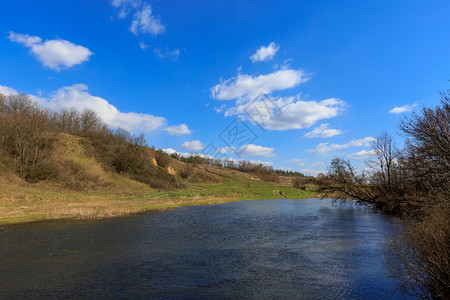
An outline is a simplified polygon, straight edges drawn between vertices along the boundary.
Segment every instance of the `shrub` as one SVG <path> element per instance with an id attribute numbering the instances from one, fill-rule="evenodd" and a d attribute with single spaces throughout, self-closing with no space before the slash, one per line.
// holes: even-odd
<path id="1" fill-rule="evenodd" d="M 48 159 L 40 161 L 33 166 L 27 167 L 24 171 L 24 177 L 26 181 L 33 183 L 43 180 L 51 179 L 56 177 L 59 175 L 61 167 L 54 162 Z"/>
<path id="2" fill-rule="evenodd" d="M 300 178 L 297 177 L 292 180 L 292 185 L 294 188 L 301 189 L 306 189 L 306 186 L 302 183 L 305 181 Z M 302 188 L 303 187 L 305 188 Z"/>
<path id="3" fill-rule="evenodd" d="M 421 218 L 410 218 L 405 221 L 399 232 L 399 238 L 391 240 L 389 244 L 390 251 L 388 253 L 387 258 L 388 266 L 393 276 L 399 279 L 411 294 L 421 298 L 450 299 L 450 289 L 449 285 L 450 275 L 450 205 L 448 202 L 434 207 L 429 207 L 425 209 Z"/>
<path id="4" fill-rule="evenodd" d="M 193 166 L 189 163 L 185 165 L 184 168 L 181 169 L 181 171 L 179 171 L 179 175 L 183 178 L 186 179 L 190 177 L 194 174 L 195 171 Z"/>
<path id="5" fill-rule="evenodd" d="M 159 167 L 166 168 L 171 165 L 171 158 L 168 154 L 163 151 L 159 149 L 155 151 L 155 159 Z"/>

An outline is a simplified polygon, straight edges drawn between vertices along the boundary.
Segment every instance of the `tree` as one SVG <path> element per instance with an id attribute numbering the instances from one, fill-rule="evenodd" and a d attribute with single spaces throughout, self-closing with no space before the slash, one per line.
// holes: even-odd
<path id="1" fill-rule="evenodd" d="M 28 95 L 21 94 L 19 95 L 8 95 L 6 98 L 2 97 L 1 109 L 0 128 L 2 128 L 1 135 L 2 146 L 11 157 L 15 158 L 19 173 L 23 173 L 26 167 L 30 165 L 35 165 L 42 154 L 42 150 L 45 146 L 48 140 L 48 135 L 46 134 L 49 130 L 51 126 L 49 120 L 50 112 L 39 108 L 36 102 L 32 101 Z"/>
<path id="2" fill-rule="evenodd" d="M 80 116 L 81 126 L 81 131 L 82 131 L 84 135 L 89 135 L 98 130 L 102 127 L 102 122 L 95 111 L 91 109 L 84 109 Z"/>
<path id="3" fill-rule="evenodd" d="M 415 184 L 421 188 L 424 195 L 444 196 L 448 200 L 450 193 L 450 93 L 450 89 L 445 93 L 441 93 L 441 98 L 440 105 L 434 108 L 422 108 L 421 114 L 413 113 L 411 117 L 403 120 L 400 124 L 401 131 L 406 134 L 407 149 L 408 153 L 408 167 L 412 174 L 411 179 Z"/>
<path id="4" fill-rule="evenodd" d="M 368 161 L 368 165 L 372 168 L 374 173 L 372 174 L 371 179 L 372 183 L 378 187 L 380 193 L 386 196 L 392 195 L 394 189 L 393 188 L 398 178 L 398 163 L 400 156 L 400 152 L 393 141 L 392 137 L 387 132 L 383 132 L 370 144 L 375 157 L 375 160 Z M 394 188 L 398 188 L 397 184 Z"/>
<path id="5" fill-rule="evenodd" d="M 365 173 L 358 174 L 354 168 L 349 161 L 347 161 L 342 158 L 337 157 L 332 160 L 328 169 L 328 175 L 330 179 L 334 182 L 339 185 L 338 189 L 342 194 L 338 197 L 343 198 L 349 197 L 351 198 L 372 203 L 376 200 L 377 196 L 373 194 L 369 185 L 367 177 Z"/>

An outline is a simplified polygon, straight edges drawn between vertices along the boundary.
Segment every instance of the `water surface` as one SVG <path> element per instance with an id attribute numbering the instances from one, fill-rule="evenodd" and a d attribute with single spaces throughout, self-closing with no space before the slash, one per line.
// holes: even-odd
<path id="1" fill-rule="evenodd" d="M 392 234 L 392 220 L 365 207 L 347 204 L 333 205 L 330 200 L 309 199 L 305 200 L 280 199 L 237 202 L 212 206 L 184 207 L 172 211 L 148 213 L 135 216 L 105 220 L 69 222 L 56 222 L 10 228 L 0 232 L 0 298 L 34 299 L 65 298 L 203 298 L 226 299 L 246 298 L 263 299 L 269 298 L 290 299 L 362 299 L 403 298 L 401 293 L 393 294 L 397 283 L 388 277 L 383 260 L 383 244 Z"/>

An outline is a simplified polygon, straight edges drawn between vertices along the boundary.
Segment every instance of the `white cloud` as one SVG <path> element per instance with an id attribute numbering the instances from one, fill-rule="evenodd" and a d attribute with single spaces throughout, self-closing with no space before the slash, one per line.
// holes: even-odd
<path id="1" fill-rule="evenodd" d="M 183 123 L 183 124 L 176 126 L 172 126 L 165 129 L 170 135 L 183 135 L 190 134 L 191 132 L 191 131 L 186 124 Z"/>
<path id="2" fill-rule="evenodd" d="M 165 28 L 161 23 L 159 17 L 152 16 L 152 9 L 150 4 L 144 4 L 140 9 L 136 11 L 133 17 L 132 24 L 130 27 L 130 31 L 134 34 L 138 36 L 139 32 L 144 33 L 149 33 L 153 35 L 157 35 L 163 32 Z"/>
<path id="3" fill-rule="evenodd" d="M 303 166 L 306 164 L 303 162 L 307 160 L 305 159 L 300 159 L 297 158 L 293 159 L 288 162 L 293 163 L 294 163 L 298 166 Z"/>
<path id="4" fill-rule="evenodd" d="M 100 97 L 94 96 L 87 92 L 88 88 L 85 84 L 77 84 L 65 87 L 59 89 L 47 98 L 41 98 L 34 96 L 30 97 L 35 100 L 43 107 L 56 111 L 73 108 L 81 112 L 85 109 L 93 109 L 103 121 L 108 125 L 112 127 L 119 128 L 119 127 L 132 132 L 148 132 L 153 131 L 159 128 L 166 122 L 165 118 L 142 113 L 137 113 L 131 112 L 125 113 L 120 111 L 106 100 Z"/>
<path id="5" fill-rule="evenodd" d="M 290 168 L 288 167 L 281 167 L 278 169 L 285 171 L 294 171 Z"/>
<path id="6" fill-rule="evenodd" d="M 344 110 L 346 106 L 344 101 L 334 98 L 323 100 L 319 102 L 315 101 L 301 101 L 298 96 L 293 97 L 274 99 L 266 97 L 262 97 L 248 104 L 247 103 L 230 108 L 225 113 L 226 116 L 240 115 L 245 119 L 249 119 L 254 124 L 260 125 L 265 129 L 282 131 L 282 130 L 307 128 L 313 125 L 318 121 L 335 117 L 339 115 Z"/>
<path id="7" fill-rule="evenodd" d="M 365 150 L 361 150 L 361 151 L 351 154 L 348 157 L 352 159 L 366 159 L 371 158 L 375 156 L 375 150 L 368 150 L 370 151 Z"/>
<path id="8" fill-rule="evenodd" d="M 279 64 L 275 64 L 273 65 L 273 69 L 289 69 L 290 67 L 290 65 L 293 60 L 291 57 L 290 59 L 286 59 L 282 62 L 284 63 Z"/>
<path id="9" fill-rule="evenodd" d="M 148 46 L 149 45 L 145 44 L 146 43 L 142 41 L 140 43 L 139 41 L 139 46 L 142 50 L 146 50 L 144 49 L 148 48 Z"/>
<path id="10" fill-rule="evenodd" d="M 159 16 L 153 15 L 152 8 L 150 4 L 144 1 L 140 0 L 113 0 L 111 3 L 113 7 L 118 8 L 119 10 L 119 18 L 123 19 L 131 13 L 133 13 L 131 27 L 130 25 L 129 29 L 133 34 L 138 35 L 141 33 L 148 33 L 154 35 L 160 34 L 165 31 L 165 26 L 161 24 Z"/>
<path id="11" fill-rule="evenodd" d="M 255 156 L 263 156 L 265 157 L 274 156 L 273 152 L 274 148 L 269 147 L 265 147 L 251 144 L 249 144 L 242 146 L 237 152 L 240 156 L 244 157 Z"/>
<path id="12" fill-rule="evenodd" d="M 409 112 L 413 111 L 417 104 L 408 104 L 403 106 L 397 107 L 395 107 L 388 112 L 394 114 L 399 114 L 405 112 Z"/>
<path id="13" fill-rule="evenodd" d="M 172 60 L 176 60 L 179 56 L 181 52 L 179 49 L 171 50 L 167 49 L 169 48 L 167 47 L 163 48 L 158 48 L 154 49 L 154 52 L 158 57 L 163 58 L 167 58 Z"/>
<path id="14" fill-rule="evenodd" d="M 217 113 L 220 113 L 224 111 L 226 107 L 226 105 L 224 104 L 219 107 L 216 107 L 214 108 Z"/>
<path id="15" fill-rule="evenodd" d="M 300 172 L 306 175 L 311 176 L 316 176 L 320 173 L 326 173 L 325 171 L 313 169 L 301 169 Z"/>
<path id="16" fill-rule="evenodd" d="M 229 151 L 232 153 L 236 152 L 235 151 L 235 147 L 223 147 L 218 149 L 217 148 L 216 153 L 223 154 L 228 154 L 228 150 Z"/>
<path id="17" fill-rule="evenodd" d="M 41 37 L 20 34 L 10 31 L 8 37 L 11 41 L 19 43 L 29 48 L 32 54 L 45 66 L 53 70 L 58 71 L 69 68 L 75 65 L 81 64 L 83 62 L 88 60 L 93 53 L 87 48 L 83 46 L 74 44 L 68 41 L 60 39 L 42 41 Z"/>
<path id="18" fill-rule="evenodd" d="M 316 148 L 307 150 L 308 152 L 316 154 L 329 154 L 335 150 L 348 148 L 351 147 L 356 147 L 369 146 L 371 142 L 375 140 L 375 138 L 371 137 L 365 137 L 367 138 L 359 139 L 354 139 L 347 143 L 343 144 L 338 144 L 320 143 Z"/>
<path id="19" fill-rule="evenodd" d="M 325 123 L 315 128 L 312 131 L 305 134 L 304 137 L 309 138 L 315 138 L 317 137 L 322 138 L 326 138 L 342 134 L 344 132 L 341 130 L 329 128 L 329 124 Z"/>
<path id="20" fill-rule="evenodd" d="M 205 155 L 201 153 L 183 152 L 176 151 L 175 149 L 171 148 L 167 148 L 165 149 L 161 149 L 161 150 L 170 155 L 173 154 L 177 154 L 183 157 L 200 156 L 200 157 L 209 158 L 213 158 L 213 157 L 206 155 Z"/>
<path id="21" fill-rule="evenodd" d="M 306 161 L 306 159 L 300 159 L 296 158 L 289 161 L 295 163 L 299 162 Z"/>
<path id="22" fill-rule="evenodd" d="M 173 154 L 178 153 L 175 149 L 171 148 L 164 148 L 166 149 L 161 149 L 161 150 L 170 155 Z"/>
<path id="23" fill-rule="evenodd" d="M 277 45 L 273 42 L 271 42 L 267 47 L 261 46 L 254 54 L 250 56 L 250 58 L 253 62 L 266 61 L 271 60 L 279 49 L 279 46 Z"/>
<path id="24" fill-rule="evenodd" d="M 216 158 L 210 155 L 206 155 L 201 153 L 183 152 L 176 151 L 175 149 L 171 148 L 166 148 L 161 150 L 170 155 L 176 153 L 183 157 L 199 156 L 201 157 L 213 159 Z M 257 160 L 239 159 L 224 157 L 226 158 L 221 158 L 221 160 L 232 161 L 237 164 L 241 161 L 248 161 L 252 163 L 253 164 L 260 164 L 268 166 L 273 166 L 272 162 L 268 161 Z"/>
<path id="25" fill-rule="evenodd" d="M 280 70 L 269 74 L 261 75 L 254 77 L 250 75 L 240 73 L 238 75 L 218 84 L 211 89 L 211 96 L 218 100 L 228 100 L 237 99 L 245 96 L 252 100 L 258 96 L 264 94 L 269 94 L 274 91 L 283 90 L 294 87 L 301 83 L 306 81 L 309 79 L 305 73 L 301 70 Z"/>
<path id="26" fill-rule="evenodd" d="M 15 89 L 5 86 L 0 85 L 0 94 L 9 95 L 17 95 L 18 93 Z"/>
<path id="27" fill-rule="evenodd" d="M 302 129 L 314 125 L 317 121 L 332 118 L 337 116 L 345 109 L 346 105 L 344 101 L 336 98 L 331 98 L 320 101 L 306 101 L 300 100 L 300 96 L 290 97 L 280 97 L 276 98 L 268 95 L 275 91 L 283 90 L 294 87 L 299 84 L 309 79 L 302 70 L 280 70 L 269 74 L 254 77 L 246 74 L 240 74 L 216 85 L 211 90 L 211 97 L 220 100 L 235 100 L 235 105 L 227 109 L 222 107 L 217 111 L 225 110 L 225 116 L 231 116 L 238 115 L 245 119 L 249 119 L 254 124 L 259 125 L 265 129 L 274 130 Z M 333 129 L 329 129 L 324 134 L 333 134 L 338 133 Z"/>
<path id="28" fill-rule="evenodd" d="M 200 141 L 196 140 L 192 141 L 186 141 L 182 144 L 181 148 L 185 150 L 192 151 L 198 151 L 202 149 L 203 149 L 203 145 Z"/>

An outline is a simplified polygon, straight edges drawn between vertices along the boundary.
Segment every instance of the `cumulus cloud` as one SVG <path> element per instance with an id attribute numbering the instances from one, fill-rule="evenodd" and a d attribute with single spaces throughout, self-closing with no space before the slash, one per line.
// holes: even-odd
<path id="1" fill-rule="evenodd" d="M 274 97 L 269 94 L 274 92 L 288 89 L 296 86 L 310 79 L 303 71 L 286 69 L 276 71 L 270 74 L 255 76 L 244 74 L 240 74 L 218 84 L 211 89 L 211 97 L 218 100 L 235 100 L 235 104 L 228 108 L 221 106 L 219 112 L 224 111 L 225 116 L 232 116 L 237 115 L 245 119 L 249 119 L 252 123 L 260 126 L 265 129 L 276 130 L 300 129 L 309 127 L 321 120 L 332 118 L 338 116 L 346 107 L 345 101 L 335 98 L 331 98 L 320 101 L 305 101 L 300 99 L 300 95 L 288 97 Z M 340 131 L 321 127 L 324 131 L 322 135 L 335 135 Z"/>
<path id="2" fill-rule="evenodd" d="M 202 149 L 203 149 L 203 144 L 199 141 L 197 140 L 193 140 L 195 141 L 185 141 L 181 146 L 182 149 L 190 151 L 198 151 Z"/>
<path id="3" fill-rule="evenodd" d="M 246 97 L 253 99 L 263 94 L 269 94 L 274 91 L 283 90 L 297 86 L 299 84 L 308 80 L 308 76 L 301 70 L 281 70 L 268 74 L 254 77 L 250 75 L 239 73 L 238 75 L 218 84 L 211 89 L 211 97 L 220 100 L 228 100 L 237 99 L 242 97 Z"/>
<path id="4" fill-rule="evenodd" d="M 138 35 L 141 33 L 148 33 L 152 35 L 156 35 L 160 34 L 165 31 L 165 26 L 161 22 L 159 16 L 155 16 L 152 11 L 152 8 L 150 4 L 144 1 L 138 0 L 113 0 L 111 3 L 114 8 L 120 9 L 118 14 L 119 18 L 125 18 L 132 13 L 132 21 L 131 25 L 129 29 L 133 34 Z"/>
<path id="5" fill-rule="evenodd" d="M 274 148 L 269 147 L 265 147 L 252 144 L 248 144 L 243 146 L 236 152 L 241 156 L 243 157 L 256 156 L 262 156 L 267 157 L 274 156 L 273 152 Z"/>
<path id="6" fill-rule="evenodd" d="M 346 106 L 345 102 L 339 99 L 333 98 L 320 101 L 304 101 L 300 100 L 300 96 L 292 97 L 274 99 L 269 97 L 261 97 L 249 103 L 238 105 L 229 109 L 225 113 L 226 116 L 240 115 L 245 119 L 249 119 L 254 124 L 259 125 L 265 129 L 282 131 L 282 130 L 307 128 L 313 125 L 318 121 L 335 117 L 339 115 L 344 110 Z"/>
<path id="7" fill-rule="evenodd" d="M 5 86 L 0 85 L 0 94 L 9 95 L 17 95 L 18 93 L 15 89 Z"/>
<path id="8" fill-rule="evenodd" d="M 375 156 L 375 150 L 368 150 L 370 151 L 365 150 L 361 150 L 361 151 L 351 154 L 348 157 L 352 159 L 367 159 L 371 158 Z"/>
<path id="9" fill-rule="evenodd" d="M 172 60 L 176 60 L 179 56 L 181 52 L 180 49 L 171 50 L 167 47 L 164 48 L 158 48 L 154 49 L 154 52 L 158 57 L 163 58 L 167 58 Z"/>
<path id="10" fill-rule="evenodd" d="M 417 104 L 408 104 L 403 106 L 397 107 L 395 107 L 389 111 L 389 113 L 396 114 L 404 113 L 405 112 L 409 112 L 413 111 Z"/>
<path id="11" fill-rule="evenodd" d="M 108 125 L 115 128 L 121 128 L 133 132 L 148 132 L 153 131 L 163 126 L 166 122 L 165 118 L 142 113 L 127 112 L 127 113 L 119 111 L 115 106 L 111 104 L 106 100 L 100 97 L 94 96 L 87 92 L 88 88 L 85 84 L 76 84 L 71 86 L 63 87 L 52 93 L 47 97 L 38 97 L 30 95 L 31 98 L 39 103 L 43 107 L 56 111 L 67 109 L 75 109 L 81 112 L 85 109 L 93 109 L 103 121 Z M 0 93 L 11 94 L 17 94 L 17 91 L 8 87 L 0 86 Z"/>
<path id="12" fill-rule="evenodd" d="M 279 49 L 279 46 L 277 45 L 273 42 L 271 42 L 267 47 L 261 46 L 254 54 L 250 56 L 250 58 L 253 62 L 266 61 L 271 60 Z"/>
<path id="13" fill-rule="evenodd" d="M 186 135 L 191 133 L 191 131 L 186 124 L 183 123 L 183 124 L 176 126 L 172 126 L 165 129 L 170 135 L 176 135 L 174 136 L 182 135 Z"/>
<path id="14" fill-rule="evenodd" d="M 315 128 L 312 131 L 305 134 L 304 137 L 309 138 L 326 138 L 342 134 L 343 132 L 342 130 L 334 129 L 327 127 L 330 125 L 327 123 L 325 123 Z"/>
<path id="15" fill-rule="evenodd" d="M 45 66 L 53 70 L 58 71 L 69 68 L 75 65 L 81 64 L 83 62 L 88 60 L 93 53 L 87 48 L 83 46 L 74 44 L 66 40 L 59 39 L 43 41 L 39 36 L 31 36 L 24 34 L 20 34 L 10 31 L 8 37 L 11 41 L 19 43 L 30 49 L 30 52 Z"/>
<path id="16" fill-rule="evenodd" d="M 369 146 L 371 142 L 375 140 L 375 138 L 371 137 L 366 137 L 362 139 L 354 139 L 349 142 L 344 144 L 326 143 L 320 143 L 316 148 L 307 150 L 309 152 L 315 154 L 323 154 L 327 155 L 336 150 L 343 149 L 351 147 L 356 147 Z"/>

